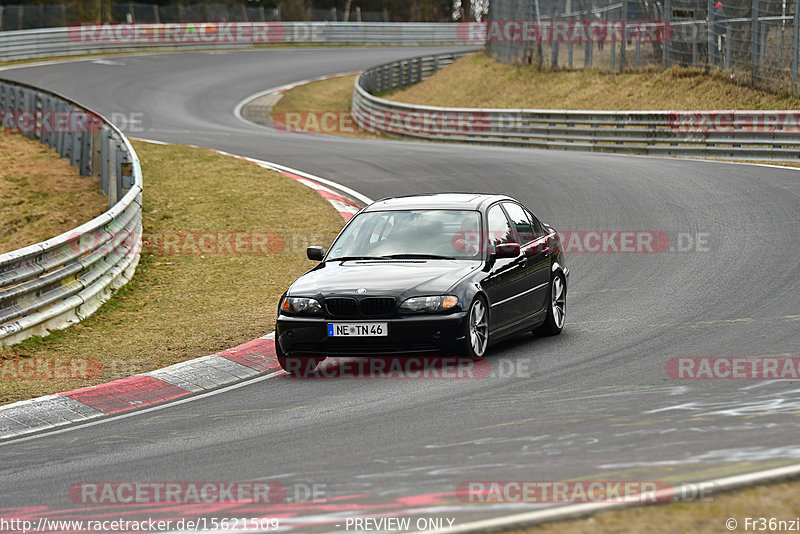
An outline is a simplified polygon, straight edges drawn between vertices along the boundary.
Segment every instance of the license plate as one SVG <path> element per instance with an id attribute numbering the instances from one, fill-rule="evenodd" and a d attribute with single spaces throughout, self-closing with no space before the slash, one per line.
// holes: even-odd
<path id="1" fill-rule="evenodd" d="M 328 337 L 377 337 L 388 336 L 388 323 L 366 322 L 368 323 L 328 323 Z"/>

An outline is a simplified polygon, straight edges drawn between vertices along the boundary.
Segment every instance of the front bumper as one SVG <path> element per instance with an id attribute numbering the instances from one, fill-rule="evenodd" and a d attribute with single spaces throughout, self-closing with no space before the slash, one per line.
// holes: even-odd
<path id="1" fill-rule="evenodd" d="M 321 317 L 304 317 L 280 315 L 277 320 L 276 329 L 276 341 L 284 355 L 293 357 L 304 356 L 376 356 L 399 355 L 435 355 L 450 356 L 457 355 L 466 330 L 467 312 L 462 311 L 443 315 L 420 315 L 380 319 L 333 319 Z M 388 335 L 380 337 L 329 337 L 327 324 L 339 322 L 384 322 L 388 324 Z"/>

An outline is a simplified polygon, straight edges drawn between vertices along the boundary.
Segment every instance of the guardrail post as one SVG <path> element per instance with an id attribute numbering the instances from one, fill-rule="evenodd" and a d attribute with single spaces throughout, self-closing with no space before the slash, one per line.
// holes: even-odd
<path id="1" fill-rule="evenodd" d="M 81 147 L 79 163 L 80 176 L 90 176 L 92 171 L 91 167 L 92 161 L 92 130 L 94 126 L 94 118 L 89 114 L 86 121 L 84 122 L 83 131 L 80 136 L 81 142 Z"/>
<path id="2" fill-rule="evenodd" d="M 52 126 L 49 130 L 49 137 L 48 135 L 50 149 L 51 147 L 54 151 L 58 151 L 58 138 L 57 131 Z M 53 98 L 49 96 L 48 105 L 48 110 L 51 116 L 54 116 L 57 110 L 57 101 Z M 53 120 L 51 117 L 51 121 Z"/>
<path id="3" fill-rule="evenodd" d="M 798 92 L 798 64 L 800 53 L 800 0 L 794 0 L 793 29 L 792 63 L 792 93 L 796 95 Z"/>
<path id="4" fill-rule="evenodd" d="M 33 108 L 35 124 L 35 135 L 41 144 L 47 144 L 43 138 L 44 130 L 45 130 L 43 120 L 43 102 L 44 96 L 37 91 L 33 93 Z"/>
<path id="5" fill-rule="evenodd" d="M 82 145 L 82 133 L 74 131 L 74 127 L 71 123 L 68 127 L 70 130 L 71 149 L 70 154 L 70 164 L 77 167 L 80 165 L 80 161 Z"/>
<path id="6" fill-rule="evenodd" d="M 93 179 L 100 180 L 101 172 L 102 130 L 102 122 L 98 120 L 93 123 L 91 147 L 91 175 Z"/>
<path id="7" fill-rule="evenodd" d="M 31 90 L 26 90 L 24 94 L 25 102 L 25 111 L 31 114 L 33 123 L 32 124 L 32 128 L 26 134 L 29 139 L 33 139 L 37 137 L 37 128 L 36 124 L 37 120 L 36 114 L 37 110 L 37 94 Z"/>
<path id="8" fill-rule="evenodd" d="M 61 127 L 57 128 L 60 133 L 60 153 L 62 158 L 67 158 L 71 156 L 72 146 L 72 141 L 71 134 L 67 128 L 66 132 L 65 129 Z M 60 107 L 60 113 L 66 113 L 66 107 L 62 104 Z"/>
<path id="9" fill-rule="evenodd" d="M 100 133 L 100 183 L 101 189 L 106 197 L 110 199 L 109 181 L 110 173 L 109 158 L 111 138 L 110 131 L 104 126 Z"/>
<path id="10" fill-rule="evenodd" d="M 41 96 L 41 104 L 42 120 L 41 127 L 40 142 L 52 148 L 52 141 L 51 143 L 52 135 L 51 128 L 47 128 L 47 117 L 50 113 L 51 103 L 51 98 L 46 94 Z"/>
<path id="11" fill-rule="evenodd" d="M 61 157 L 64 157 L 64 133 L 61 128 L 54 128 L 53 131 L 54 136 L 53 143 L 54 144 L 53 148 L 59 153 Z M 61 113 L 62 106 L 60 102 L 55 102 L 53 110 L 54 115 Z"/>
<path id="12" fill-rule="evenodd" d="M 134 178 L 132 170 L 132 165 L 130 155 L 118 144 L 118 148 L 116 152 L 117 180 L 117 197 L 116 201 L 120 200 L 134 184 Z"/>
<path id="13" fill-rule="evenodd" d="M 108 197 L 110 205 L 114 205 L 119 197 L 118 180 L 119 175 L 116 155 L 120 148 L 120 143 L 115 138 L 113 134 L 111 134 L 107 153 L 109 174 L 108 181 Z"/>
<path id="14" fill-rule="evenodd" d="M 19 108 L 19 92 L 17 88 L 13 88 L 11 94 L 10 106 L 10 110 L 18 114 L 21 110 Z"/>

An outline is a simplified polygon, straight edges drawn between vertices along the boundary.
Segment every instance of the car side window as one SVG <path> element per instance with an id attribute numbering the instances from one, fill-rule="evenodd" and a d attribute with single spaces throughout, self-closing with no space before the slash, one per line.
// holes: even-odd
<path id="1" fill-rule="evenodd" d="M 543 236 L 545 232 L 543 227 L 540 222 L 527 208 L 523 208 L 530 221 L 531 221 L 532 229 L 536 237 L 537 238 Z"/>
<path id="2" fill-rule="evenodd" d="M 505 214 L 498 203 L 490 208 L 487 214 L 488 238 L 491 252 L 493 252 L 497 245 L 514 241 L 514 234 L 511 226 Z"/>
<path id="3" fill-rule="evenodd" d="M 537 235 L 533 228 L 531 221 L 521 206 L 515 203 L 507 202 L 502 204 L 515 227 L 520 239 L 520 245 L 524 245 L 536 239 Z"/>

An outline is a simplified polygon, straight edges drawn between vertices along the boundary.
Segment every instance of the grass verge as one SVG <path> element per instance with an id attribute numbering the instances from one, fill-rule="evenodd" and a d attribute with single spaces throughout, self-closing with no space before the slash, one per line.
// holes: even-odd
<path id="1" fill-rule="evenodd" d="M 96 180 L 80 176 L 77 168 L 69 166 L 69 160 L 60 158 L 55 151 L 33 139 L 14 133 L 0 132 L 0 254 L 48 239 L 85 223 L 108 209 L 108 199 L 98 191 L 99 186 Z"/>
<path id="2" fill-rule="evenodd" d="M 614 512 L 602 512 L 588 518 L 540 525 L 524 529 L 505 531 L 516 534 L 554 532 L 561 534 L 605 533 L 628 534 L 673 534 L 679 532 L 706 533 L 719 533 L 733 531 L 781 532 L 789 529 L 769 528 L 769 519 L 784 520 L 796 520 L 800 515 L 800 505 L 797 501 L 798 482 L 787 482 L 765 486 L 761 486 L 717 494 L 711 497 L 711 502 L 689 502 L 640 507 Z M 757 528 L 751 523 L 745 529 L 747 517 L 758 522 L 760 518 L 767 518 L 767 528 Z M 731 517 L 736 521 L 738 527 L 730 530 L 725 524 Z"/>
<path id="3" fill-rule="evenodd" d="M 360 129 L 350 116 L 350 109 L 354 83 L 356 75 L 343 75 L 301 85 L 285 92 L 271 110 L 272 126 L 288 133 L 301 132 L 329 134 L 347 137 L 370 138 L 379 138 L 384 137 Z"/>
<path id="4" fill-rule="evenodd" d="M 500 64 L 481 52 L 463 57 L 423 82 L 389 94 L 386 98 L 409 103 L 439 106 L 499 108 L 626 110 L 651 110 L 778 109 L 793 110 L 800 109 L 800 98 L 773 94 L 733 83 L 721 72 L 708 74 L 699 69 L 674 68 L 669 70 L 626 73 L 603 72 L 591 70 L 542 72 L 532 67 L 522 67 Z"/>
<path id="5" fill-rule="evenodd" d="M 145 178 L 143 222 L 145 243 L 142 258 L 133 280 L 86 321 L 42 338 L 33 337 L 17 345 L 0 349 L 0 404 L 101 383 L 198 357 L 240 344 L 273 331 L 279 296 L 297 276 L 315 264 L 305 258 L 304 249 L 308 244 L 327 244 L 342 225 L 340 214 L 314 191 L 290 179 L 247 162 L 204 149 L 133 142 L 141 161 Z M 102 374 L 79 379 L 22 379 L 18 370 L 25 359 L 46 369 L 45 362 L 102 361 Z M 203 253 L 204 239 L 215 239 L 235 233 L 221 253 Z M 282 235 L 284 246 L 274 239 L 273 232 Z"/>

